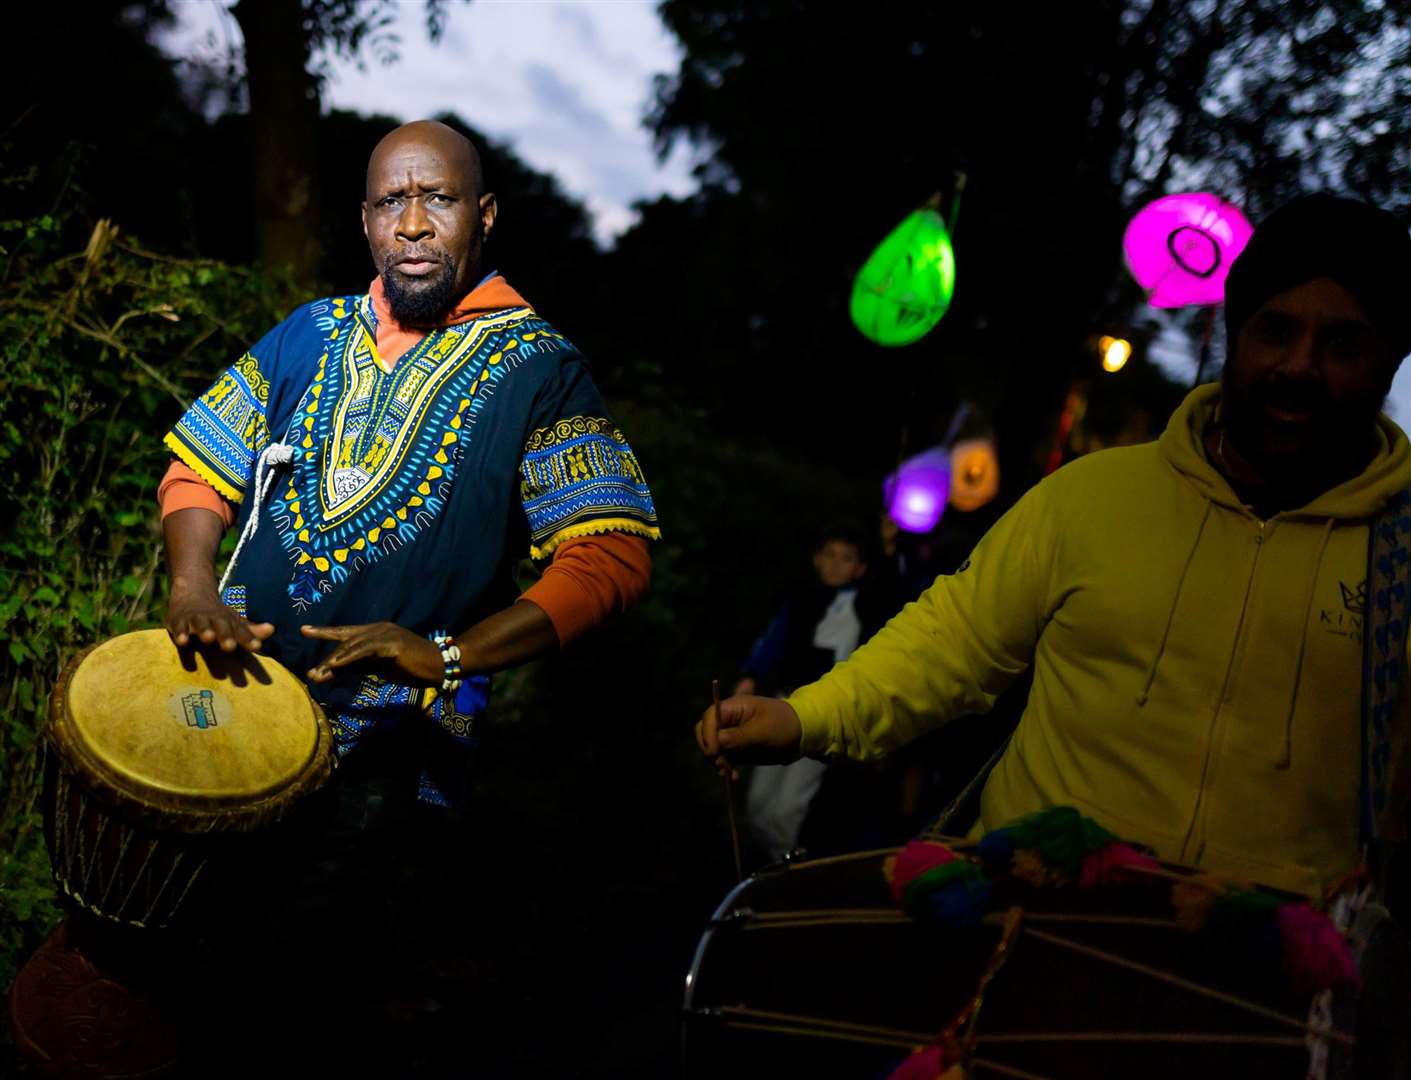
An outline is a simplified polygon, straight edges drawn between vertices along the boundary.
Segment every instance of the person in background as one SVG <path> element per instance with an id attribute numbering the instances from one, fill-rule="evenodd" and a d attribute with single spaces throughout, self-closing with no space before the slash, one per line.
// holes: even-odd
<path id="1" fill-rule="evenodd" d="M 823 532 L 811 558 L 816 580 L 788 596 L 752 649 L 735 687 L 735 694 L 782 695 L 821 676 L 836 663 L 847 658 L 864 637 L 866 628 L 858 606 L 859 586 L 868 569 L 863 534 L 849 528 L 830 528 Z M 747 818 L 752 841 L 772 862 L 796 848 L 809 806 L 823 782 L 826 764 L 802 758 L 787 765 L 760 765 L 753 770 L 748 781 Z"/>

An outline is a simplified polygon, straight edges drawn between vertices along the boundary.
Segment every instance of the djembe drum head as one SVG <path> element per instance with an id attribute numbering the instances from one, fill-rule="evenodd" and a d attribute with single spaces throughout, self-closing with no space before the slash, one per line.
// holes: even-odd
<path id="1" fill-rule="evenodd" d="M 263 875 L 245 872 L 258 856 L 267 829 L 290 815 L 300 799 L 327 780 L 333 764 L 331 733 L 321 711 L 301 683 L 274 661 L 250 653 L 176 648 L 163 630 L 127 634 L 81 653 L 63 670 L 51 698 L 45 802 L 46 833 L 56 882 L 69 902 L 104 921 L 125 927 L 158 928 L 174 925 L 194 888 L 216 895 L 212 885 L 224 879 L 219 896 L 228 899 Z"/>
<path id="2" fill-rule="evenodd" d="M 72 661 L 55 690 L 50 740 L 74 776 L 102 796 L 133 810 L 157 827 L 204 832 L 250 831 L 280 818 L 294 800 L 328 777 L 330 744 L 326 723 L 303 684 L 274 661 L 243 651 L 227 655 L 213 650 L 177 649 L 162 629 L 127 634 L 93 648 Z"/>

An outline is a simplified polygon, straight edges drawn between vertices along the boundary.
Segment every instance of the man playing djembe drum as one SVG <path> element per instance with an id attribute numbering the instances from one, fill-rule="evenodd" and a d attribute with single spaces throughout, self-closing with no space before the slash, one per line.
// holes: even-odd
<path id="1" fill-rule="evenodd" d="M 228 369 L 165 438 L 176 457 L 159 491 L 173 591 L 166 626 L 176 645 L 258 651 L 301 675 L 328 717 L 341 760 L 336 806 L 314 862 L 349 866 L 353 884 L 320 882 L 299 902 L 324 912 L 295 930 L 295 951 L 315 943 L 321 989 L 297 996 L 301 1013 L 318 997 L 354 1040 L 363 1005 L 351 981 L 369 969 L 368 949 L 393 950 L 376 927 L 395 886 L 358 837 L 380 818 L 380 852 L 421 845 L 429 861 L 465 860 L 472 839 L 447 833 L 446 816 L 423 807 L 460 804 L 491 673 L 556 649 L 640 597 L 650 574 L 647 540 L 658 536 L 653 502 L 631 448 L 611 420 L 578 352 L 483 261 L 483 245 L 496 219 L 496 197 L 484 190 L 478 154 L 466 139 L 438 122 L 416 122 L 392 131 L 371 154 L 362 219 L 378 274 L 365 295 L 321 299 L 299 308 Z M 213 566 L 223 532 L 236 523 L 242 540 L 220 589 Z M 550 560 L 539 582 L 519 597 L 512 570 L 525 555 Z M 444 896 L 419 920 L 428 935 L 459 906 Z M 238 994 L 249 1004 L 266 991 Z"/>
<path id="2" fill-rule="evenodd" d="M 579 354 L 496 273 L 485 274 L 482 247 L 496 220 L 496 196 L 483 190 L 479 157 L 469 141 L 438 122 L 416 122 L 388 134 L 371 156 L 362 219 L 378 274 L 365 295 L 323 299 L 300 307 L 227 370 L 165 438 L 176 457 L 159 490 L 173 591 L 166 624 L 173 641 L 261 651 L 307 677 L 345 756 L 382 727 L 424 712 L 434 742 L 420 789 L 425 801 L 448 802 L 459 782 L 456 748 L 470 739 L 485 702 L 486 675 L 557 648 L 640 596 L 649 577 L 646 539 L 658 536 L 652 500 L 630 447 L 610 420 Z M 232 523 L 247 534 L 223 593 L 218 590 L 213 564 L 221 536 Z M 552 559 L 539 582 L 519 597 L 511 569 L 525 554 Z M 263 502 L 249 497 L 257 481 L 269 484 Z M 287 457 L 262 458 L 275 443 L 288 447 Z"/>
<path id="3" fill-rule="evenodd" d="M 1380 410 L 1400 360 L 1411 350 L 1411 238 L 1391 215 L 1359 203 L 1315 195 L 1271 215 L 1232 267 L 1225 295 L 1229 356 L 1221 382 L 1192 390 L 1157 443 L 1096 453 L 1073 462 L 1029 491 L 989 533 L 957 573 L 942 578 L 851 657 L 786 700 L 735 696 L 697 723 L 699 745 L 718 765 L 830 755 L 872 759 L 957 716 L 985 711 L 1020 672 L 1033 667 L 1033 689 L 1016 733 L 983 787 L 978 832 L 1048 805 L 1072 805 L 1124 837 L 1150 846 L 1162 858 L 1314 895 L 1356 867 L 1379 828 L 1404 831 L 1405 805 L 1392 789 L 1386 712 L 1365 722 L 1363 624 L 1380 600 L 1401 605 L 1409 521 L 1403 494 L 1411 484 L 1411 442 Z M 1405 659 L 1405 631 L 1393 621 L 1367 648 L 1368 685 L 1380 693 Z M 1369 568 L 1369 524 L 1387 524 L 1388 551 Z"/>

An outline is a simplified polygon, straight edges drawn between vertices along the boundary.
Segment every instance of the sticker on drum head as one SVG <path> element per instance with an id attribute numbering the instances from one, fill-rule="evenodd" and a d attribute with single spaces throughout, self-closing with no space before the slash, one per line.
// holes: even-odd
<path id="1" fill-rule="evenodd" d="M 220 695 L 209 689 L 193 687 L 189 687 L 178 690 L 168 698 L 169 712 L 187 726 L 201 730 L 207 730 L 229 723 L 232 713 L 228 702 Z"/>

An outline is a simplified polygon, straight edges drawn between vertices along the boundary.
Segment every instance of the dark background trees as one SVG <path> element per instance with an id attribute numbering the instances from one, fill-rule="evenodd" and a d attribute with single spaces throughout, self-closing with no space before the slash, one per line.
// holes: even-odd
<path id="1" fill-rule="evenodd" d="M 728 677 L 825 520 L 873 520 L 880 480 L 899 454 L 934 443 L 962 401 L 999 430 L 1009 499 L 1039 473 L 1068 388 L 1088 379 L 1099 439 L 1159 428 L 1180 392 L 1141 356 L 1152 330 L 1121 264 L 1120 231 L 1140 202 L 1173 187 L 1221 189 L 1259 215 L 1298 192 L 1332 186 L 1407 212 L 1411 205 L 1411 3 L 1107 0 L 1082 5 L 874 3 L 846 18 L 803 0 L 666 0 L 660 13 L 685 50 L 681 68 L 662 80 L 645 117 L 663 150 L 686 139 L 703 155 L 698 195 L 652 200 L 610 251 L 595 244 L 583 205 L 494 139 L 479 139 L 504 211 L 491 251 L 496 266 L 582 347 L 645 464 L 665 526 L 651 599 L 630 616 L 567 653 L 498 684 L 499 731 L 486 748 L 483 787 L 496 829 L 493 869 L 533 903 L 501 903 L 488 967 L 508 1046 L 533 1058 L 515 1074 L 671 1075 L 675 991 L 696 933 L 730 876 L 720 793 L 686 738 L 713 676 Z M 205 71 L 214 100 L 249 104 L 207 115 L 199 88 L 150 42 L 171 9 L 161 1 L 94 0 L 57 29 L 54 11 L 21 6 L 6 17 L 11 56 L 0 117 L 0 330 L 0 515 L 17 526 L 0 547 L 0 613 L 10 645 L 0 656 L 0 853 L 0 977 L 33 946 L 49 904 L 34 808 L 33 746 L 49 683 L 75 646 L 160 614 L 163 584 L 153 567 L 155 481 L 166 458 L 153 435 L 265 323 L 315 291 L 361 292 L 372 276 L 356 217 L 368 149 L 398 118 L 321 111 L 317 102 L 327 49 L 377 56 L 387 49 L 384 3 L 240 0 L 248 84 L 221 67 Z M 954 307 L 931 336 L 901 351 L 871 346 L 849 325 L 846 302 L 855 270 L 888 229 L 937 191 L 948 209 L 957 171 L 968 178 L 956 232 L 958 279 Z M 1097 383 L 1094 334 L 1125 329 L 1139 352 L 1122 376 Z M 522 1003 L 568 1019 L 567 1050 L 530 1050 Z M 596 988 L 561 977 L 562 951 L 605 980 Z M 447 118 L 475 135 L 475 115 Z"/>
<path id="2" fill-rule="evenodd" d="M 1079 6 L 870 4 L 867 19 L 824 19 L 806 3 L 668 2 L 661 14 L 687 50 L 679 72 L 661 81 L 650 121 L 662 149 L 683 138 L 710 149 L 700 198 L 683 207 L 649 206 L 640 226 L 618 245 L 617 257 L 650 275 L 656 261 L 691 250 L 713 284 L 730 277 L 718 307 L 706 295 L 674 308 L 711 363 L 679 359 L 680 374 L 732 399 L 728 414 L 755 428 L 782 417 L 836 419 L 845 400 L 847 423 L 817 424 L 809 450 L 881 469 L 897 444 L 881 435 L 901 422 L 933 435 L 957 397 L 973 397 L 999 415 L 1006 461 L 1020 488 L 1034 476 L 1034 447 L 1052 418 L 1094 328 L 1128 322 L 1140 296 L 1122 271 L 1120 235 L 1131 212 L 1179 178 L 1183 189 L 1211 184 L 1259 214 L 1303 191 L 1333 186 L 1405 212 L 1408 129 L 1408 5 L 1243 2 L 1217 5 L 1184 0 L 1112 0 Z M 881 235 L 934 191 L 947 192 L 956 168 L 970 177 L 955 236 L 959 269 L 954 305 L 935 333 L 903 351 L 868 346 L 849 326 L 845 307 L 852 274 Z M 691 247 L 668 242 L 686 228 Z M 721 377 L 733 361 L 740 378 Z"/>

